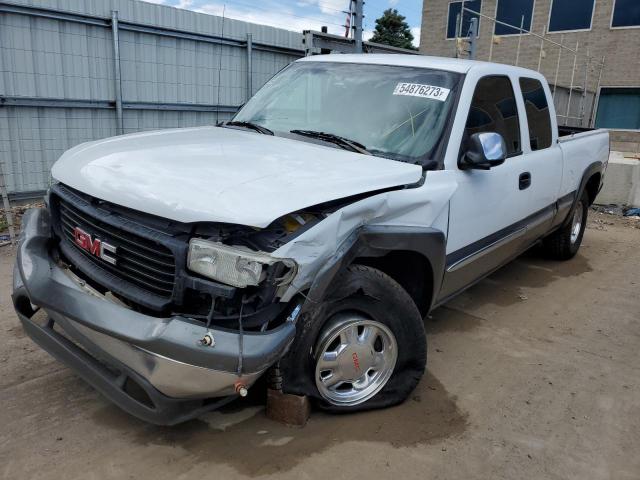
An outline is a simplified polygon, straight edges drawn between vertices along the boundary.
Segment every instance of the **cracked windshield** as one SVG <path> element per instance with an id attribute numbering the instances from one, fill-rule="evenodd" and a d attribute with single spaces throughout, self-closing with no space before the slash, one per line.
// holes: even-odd
<path id="1" fill-rule="evenodd" d="M 352 148 L 354 143 L 371 154 L 402 161 L 425 164 L 441 142 L 461 76 L 455 73 L 420 68 L 340 63 L 298 62 L 287 68 L 273 78 L 247 103 L 233 120 L 241 122 L 249 122 L 270 129 L 278 135 L 302 138 L 314 137 L 322 141 L 328 138 L 324 134 L 337 135 L 349 141 Z"/>

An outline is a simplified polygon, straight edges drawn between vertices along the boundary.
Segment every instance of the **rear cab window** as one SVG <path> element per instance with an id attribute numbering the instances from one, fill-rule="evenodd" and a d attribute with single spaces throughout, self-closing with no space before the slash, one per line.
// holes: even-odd
<path id="1" fill-rule="evenodd" d="M 506 142 L 508 157 L 512 157 L 522 153 L 519 119 L 516 99 L 511 81 L 508 76 L 487 76 L 480 79 L 477 84 L 474 93 L 464 132 L 462 144 L 462 152 L 466 151 L 468 139 L 475 133 L 495 132 L 501 134 Z"/>
<path id="2" fill-rule="evenodd" d="M 531 150 L 534 151 L 549 148 L 552 143 L 552 128 L 550 112 L 546 94 L 542 84 L 539 80 L 523 77 L 519 81 L 525 107 L 529 133 L 529 139 Z"/>

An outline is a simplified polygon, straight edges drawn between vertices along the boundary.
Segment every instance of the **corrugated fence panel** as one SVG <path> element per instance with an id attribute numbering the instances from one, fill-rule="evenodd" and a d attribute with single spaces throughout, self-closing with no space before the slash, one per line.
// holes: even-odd
<path id="1" fill-rule="evenodd" d="M 0 14 L 0 57 L 2 61 L 2 83 L 0 90 L 1 95 L 54 98 L 97 99 L 114 99 L 113 60 L 113 50 L 110 31 L 106 28 L 42 18 L 37 18 L 20 15 Z"/>
<path id="2" fill-rule="evenodd" d="M 139 131 L 146 131 L 170 128 L 194 127 L 198 126 L 215 124 L 218 121 L 224 121 L 230 119 L 232 114 L 227 113 L 203 112 L 158 111 L 144 110 L 127 110 L 124 115 L 124 133 L 133 133 Z"/>
<path id="3" fill-rule="evenodd" d="M 158 36 L 134 32 L 122 32 L 120 37 L 123 101 L 130 101 L 169 103 L 185 103 L 229 105 L 240 105 L 246 100 L 247 70 L 246 51 L 238 47 L 205 43 L 189 40 Z M 218 92 L 218 78 L 220 78 L 220 88 Z"/>
<path id="4" fill-rule="evenodd" d="M 7 3 L 0 0 L 0 162 L 10 194 L 39 191 L 48 188 L 50 167 L 64 151 L 80 143 L 116 135 L 118 130 L 115 102 L 116 96 L 113 41 L 110 18 L 113 10 L 118 11 L 122 100 L 123 104 L 122 133 L 159 129 L 205 125 L 230 119 L 233 109 L 246 101 L 250 94 L 247 90 L 248 65 L 246 44 L 247 34 L 252 34 L 252 94 L 282 68 L 303 55 L 302 34 L 289 31 L 133 0 L 15 0 Z M 63 19 L 55 18 L 58 13 L 89 16 Z M 228 43 L 221 44 L 216 38 L 222 37 Z"/>
<path id="5" fill-rule="evenodd" d="M 0 108 L 0 126 L 1 134 L 0 149 L 3 161 L 3 169 L 9 192 L 26 192 L 46 189 L 49 184 L 49 172 L 52 165 L 63 152 L 75 145 L 100 138 L 116 135 L 116 125 L 112 111 L 105 109 L 67 108 L 12 108 Z"/>

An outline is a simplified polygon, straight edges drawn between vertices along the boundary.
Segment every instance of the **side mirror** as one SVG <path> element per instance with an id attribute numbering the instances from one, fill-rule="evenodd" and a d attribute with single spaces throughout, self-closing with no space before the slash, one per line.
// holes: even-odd
<path id="1" fill-rule="evenodd" d="M 460 165 L 461 169 L 477 169 L 488 170 L 503 163 L 507 157 L 507 149 L 505 141 L 501 134 L 493 132 L 485 132 L 483 133 L 475 133 L 469 138 L 467 150 L 461 158 Z"/>

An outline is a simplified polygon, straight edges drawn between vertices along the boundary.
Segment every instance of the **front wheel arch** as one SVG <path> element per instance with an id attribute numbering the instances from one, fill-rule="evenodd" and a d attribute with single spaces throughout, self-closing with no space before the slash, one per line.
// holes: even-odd
<path id="1" fill-rule="evenodd" d="M 422 315 L 426 315 L 432 307 L 434 300 L 439 292 L 444 273 L 446 254 L 446 237 L 442 231 L 429 227 L 419 227 L 367 225 L 356 230 L 319 272 L 309 290 L 308 297 L 314 301 L 323 300 L 336 278 L 351 265 L 358 263 L 371 266 L 387 274 L 403 287 L 411 297 Z M 421 287 L 411 284 L 411 280 L 417 280 Z"/>
<path id="2" fill-rule="evenodd" d="M 399 284 L 410 296 L 423 317 L 428 314 L 434 299 L 434 275 L 433 268 L 428 258 L 418 252 L 403 250 L 394 250 L 381 257 L 358 257 L 352 263 L 373 267 L 385 273 Z"/>

